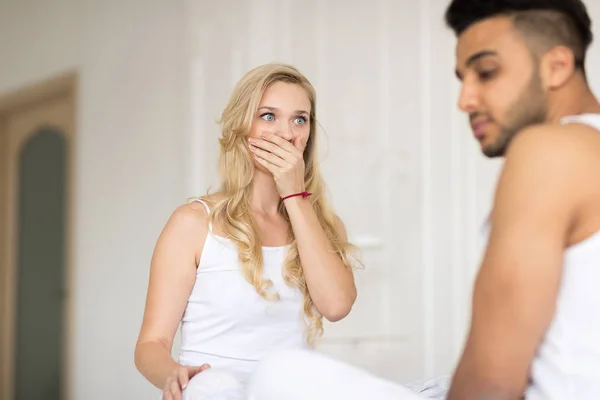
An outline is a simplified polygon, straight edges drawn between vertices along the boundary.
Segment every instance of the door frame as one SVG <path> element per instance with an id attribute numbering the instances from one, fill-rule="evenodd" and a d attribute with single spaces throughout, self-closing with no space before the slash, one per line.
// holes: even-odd
<path id="1" fill-rule="evenodd" d="M 24 109 L 57 99 L 66 101 L 69 109 L 68 128 L 63 133 L 67 147 L 67 181 L 65 235 L 65 245 L 66 263 L 64 272 L 65 286 L 62 355 L 62 367 L 61 398 L 65 400 L 72 399 L 71 382 L 73 364 L 74 321 L 73 282 L 74 248 L 75 184 L 76 113 L 77 77 L 76 72 L 69 72 L 38 83 L 27 86 L 7 94 L 0 96 L 0 188 L 9 187 L 4 196 L 0 195 L 0 327 L 0 399 L 12 399 L 14 395 L 14 360 L 16 317 L 16 287 L 17 268 L 16 259 L 17 249 L 18 181 L 15 176 L 14 166 L 9 163 L 9 151 L 7 129 L 7 122 L 10 116 Z M 32 136 L 37 132 L 32 132 L 28 134 Z M 13 185 L 8 186 L 12 179 Z"/>

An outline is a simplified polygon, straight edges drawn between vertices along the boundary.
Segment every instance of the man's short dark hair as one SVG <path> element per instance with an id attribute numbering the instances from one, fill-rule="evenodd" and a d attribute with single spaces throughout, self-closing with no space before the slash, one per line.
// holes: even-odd
<path id="1" fill-rule="evenodd" d="M 546 51 L 555 46 L 560 45 L 570 48 L 574 55 L 576 65 L 583 68 L 586 52 L 593 39 L 591 28 L 591 21 L 584 3 L 580 0 L 453 0 L 446 11 L 445 16 L 446 23 L 458 36 L 472 25 L 484 19 L 500 16 L 512 17 L 514 26 L 534 43 L 541 45 L 537 50 Z"/>

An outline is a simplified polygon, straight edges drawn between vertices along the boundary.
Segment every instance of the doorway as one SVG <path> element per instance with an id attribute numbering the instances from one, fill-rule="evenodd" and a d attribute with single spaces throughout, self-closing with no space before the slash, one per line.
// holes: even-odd
<path id="1" fill-rule="evenodd" d="M 13 400 L 63 400 L 68 398 L 71 332 L 71 306 L 70 302 L 73 224 L 73 177 L 76 76 L 70 73 L 18 91 L 0 98 L 0 390 L 0 399 Z"/>

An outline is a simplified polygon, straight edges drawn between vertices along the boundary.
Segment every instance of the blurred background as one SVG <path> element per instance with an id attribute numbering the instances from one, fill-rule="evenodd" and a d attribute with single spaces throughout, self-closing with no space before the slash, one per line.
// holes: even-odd
<path id="1" fill-rule="evenodd" d="M 444 26 L 443 13 L 449 0 L 118 0 L 0 0 L 0 400 L 61 399 L 76 400 L 157 398 L 158 392 L 134 369 L 133 352 L 142 317 L 151 256 L 156 239 L 172 211 L 189 197 L 216 187 L 218 119 L 236 81 L 253 66 L 274 61 L 291 63 L 305 73 L 317 90 L 320 156 L 333 205 L 345 222 L 351 238 L 362 250 L 365 268 L 356 272 L 360 298 L 348 319 L 327 327 L 319 350 L 401 383 L 450 373 L 462 347 L 470 311 L 471 284 L 480 256 L 480 229 L 488 213 L 499 164 L 481 156 L 465 118 L 456 108 L 458 85 L 454 76 L 454 35 Z M 593 46 L 586 65 L 593 88 L 600 84 L 600 56 Z M 587 1 L 592 19 L 600 20 L 600 3 Z"/>

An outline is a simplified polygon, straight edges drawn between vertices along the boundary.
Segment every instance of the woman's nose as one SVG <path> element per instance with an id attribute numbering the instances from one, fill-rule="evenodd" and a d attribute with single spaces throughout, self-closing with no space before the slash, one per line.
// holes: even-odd
<path id="1" fill-rule="evenodd" d="M 277 127 L 276 134 L 279 136 L 288 141 L 291 141 L 293 138 L 293 130 L 291 126 L 291 124 L 282 123 Z"/>

